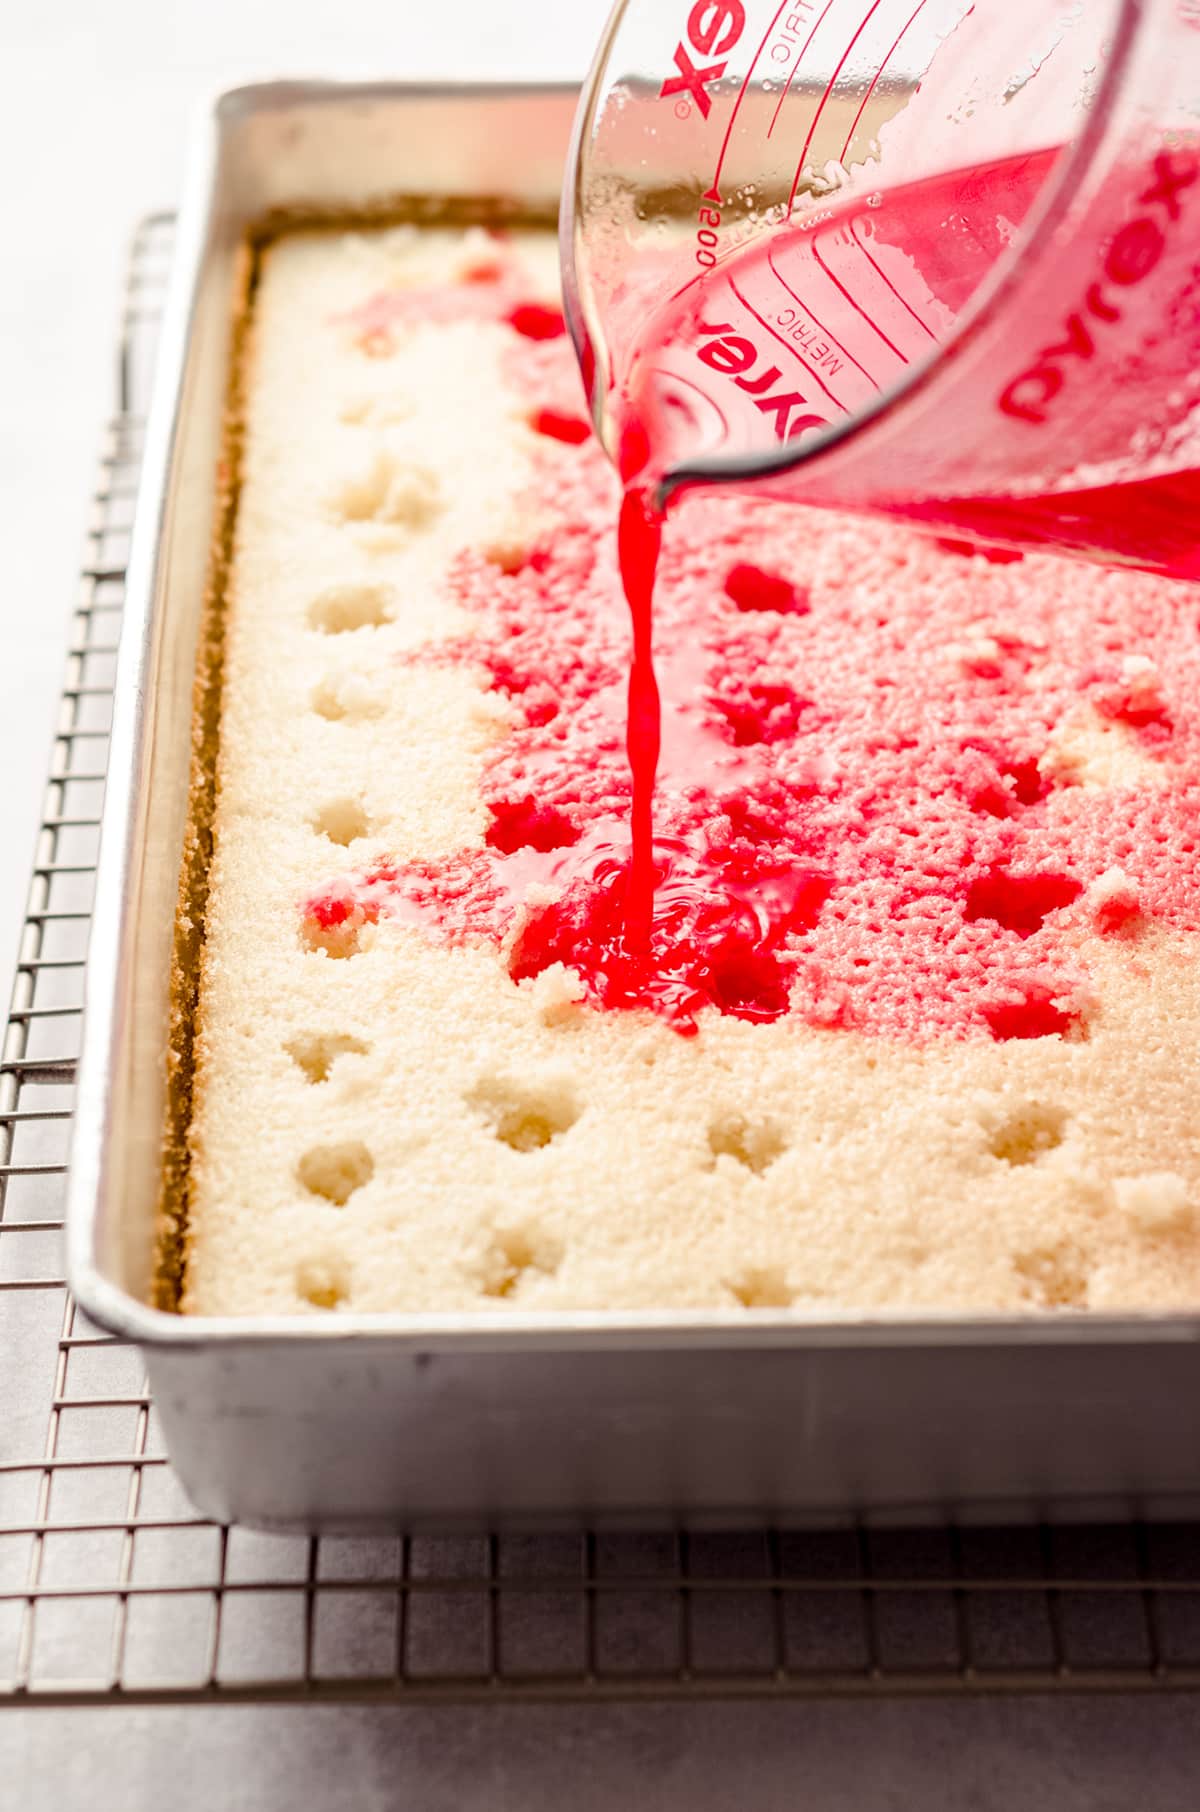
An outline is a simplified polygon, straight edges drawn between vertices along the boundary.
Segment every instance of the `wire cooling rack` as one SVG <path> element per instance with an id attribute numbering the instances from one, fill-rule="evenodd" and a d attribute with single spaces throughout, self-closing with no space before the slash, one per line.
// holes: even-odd
<path id="1" fill-rule="evenodd" d="M 262 1535 L 209 1523 L 192 1512 L 166 1459 L 138 1351 L 93 1328 L 71 1303 L 61 1273 L 62 1204 L 86 944 L 127 548 L 159 309 L 171 253 L 172 219 L 148 219 L 135 239 L 121 352 L 119 406 L 103 459 L 0 1075 L 0 1703 L 16 1704 L 171 1701 L 809 1695 L 1200 1687 L 1200 1526 L 1127 1524 L 1085 1527 L 781 1530 L 726 1533 L 319 1539 Z"/>

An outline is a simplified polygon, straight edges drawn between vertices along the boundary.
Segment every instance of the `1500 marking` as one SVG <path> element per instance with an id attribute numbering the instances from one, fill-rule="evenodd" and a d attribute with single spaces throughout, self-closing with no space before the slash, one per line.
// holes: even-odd
<path id="1" fill-rule="evenodd" d="M 697 263 L 710 269 L 716 262 L 716 249 L 719 243 L 719 231 L 722 217 L 720 208 L 709 205 L 702 205 L 698 212 L 699 226 L 696 233 L 697 247 L 695 256 Z"/>

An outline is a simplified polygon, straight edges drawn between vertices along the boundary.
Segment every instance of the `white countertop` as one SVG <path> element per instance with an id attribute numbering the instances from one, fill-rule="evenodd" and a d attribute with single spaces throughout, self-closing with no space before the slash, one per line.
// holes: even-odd
<path id="1" fill-rule="evenodd" d="M 112 402 L 114 332 L 127 242 L 138 216 L 174 203 L 189 119 L 200 96 L 231 78 L 286 74 L 566 76 L 583 72 L 608 0 L 460 0 L 454 8 L 365 0 L 349 5 L 279 0 L 56 0 L 19 8 L 14 0 L 0 12 L 0 128 L 9 234 L 0 295 L 0 502 L 4 557 L 0 619 L 0 993 L 8 994 L 100 429 Z M 532 1812 L 539 1807 L 631 1806 L 642 1812 L 742 1807 L 758 1812 L 886 1812 L 892 1808 L 1040 1812 L 1182 1812 L 1193 1803 L 1198 1716 L 1194 1700 L 549 1708 L 515 1711 L 211 1708 L 182 1711 L 0 1711 L 0 1777 L 33 1812 L 138 1812 L 163 1805 L 244 1812 L 410 1806 L 421 1812 Z"/>

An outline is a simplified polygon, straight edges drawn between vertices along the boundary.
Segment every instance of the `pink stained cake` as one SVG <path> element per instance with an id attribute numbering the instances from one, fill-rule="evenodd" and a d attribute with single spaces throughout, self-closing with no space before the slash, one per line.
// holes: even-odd
<path id="1" fill-rule="evenodd" d="M 1200 1297 L 1199 908 L 1193 885 L 1200 818 L 1200 598 L 1191 587 L 1039 557 L 984 556 L 887 525 L 708 495 L 686 501 L 668 525 L 654 629 L 665 725 L 655 822 L 660 860 L 651 985 L 622 959 L 620 893 L 630 795 L 623 731 L 630 629 L 615 570 L 616 481 L 583 421 L 578 376 L 557 308 L 553 235 L 403 227 L 362 233 L 289 233 L 265 252 L 246 356 L 243 469 L 227 608 L 214 859 L 201 974 L 183 1294 L 186 1312 L 646 1309 L 853 1313 L 1194 1306 Z"/>

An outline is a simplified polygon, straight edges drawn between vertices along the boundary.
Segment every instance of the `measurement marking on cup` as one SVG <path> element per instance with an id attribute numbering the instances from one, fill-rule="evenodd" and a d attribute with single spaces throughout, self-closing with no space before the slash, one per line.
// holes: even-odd
<path id="1" fill-rule="evenodd" d="M 820 337 L 826 332 L 814 316 L 806 322 L 798 309 L 784 308 L 775 317 L 775 324 L 785 331 L 786 337 L 804 353 L 809 363 L 836 376 L 842 370 L 844 361 L 833 353 L 833 344 L 828 337 Z"/>
<path id="2" fill-rule="evenodd" d="M 720 202 L 719 185 L 725 158 L 738 114 L 758 62 L 783 13 L 789 4 L 797 8 L 810 8 L 815 0 L 782 0 L 749 64 L 739 92 L 734 101 L 714 169 L 711 184 L 703 199 L 714 202 Z"/>
<path id="3" fill-rule="evenodd" d="M 723 203 L 720 185 L 727 153 L 742 104 L 765 52 L 776 66 L 788 60 L 797 44 L 800 48 L 781 93 L 765 136 L 770 137 L 808 48 L 835 1 L 829 0 L 801 45 L 799 36 L 817 9 L 818 0 L 781 0 L 749 63 L 729 114 L 708 187 L 703 193 L 698 213 L 696 262 L 708 269 L 716 262 Z M 676 111 L 681 119 L 690 116 L 694 99 L 706 119 L 712 104 L 706 88 L 721 79 L 728 62 L 697 71 L 690 52 L 708 41 L 718 26 L 707 14 L 722 11 L 723 0 L 699 1 L 688 18 L 687 44 L 681 38 L 675 53 L 676 73 L 665 80 L 660 96 L 677 95 Z M 917 5 L 902 26 L 872 76 L 841 152 L 843 162 L 865 112 L 899 45 L 929 0 L 917 0 Z M 837 68 L 839 74 L 856 43 L 884 0 L 875 0 Z M 805 149 L 805 156 L 830 93 L 827 88 L 815 112 Z"/>
<path id="4" fill-rule="evenodd" d="M 842 73 L 855 47 L 884 0 L 875 0 L 850 41 L 826 85 L 825 90 L 813 115 L 797 167 L 788 199 L 787 210 L 789 215 L 793 206 L 816 130 L 826 106 L 837 89 Z"/>
<path id="5" fill-rule="evenodd" d="M 834 5 L 835 0 L 828 0 L 824 8 L 800 50 L 790 71 L 768 127 L 766 137 L 770 139 L 775 129 L 781 110 L 805 56 L 817 32 Z"/>
<path id="6" fill-rule="evenodd" d="M 814 312 L 811 307 L 785 279 L 769 249 L 767 255 L 768 265 L 779 284 L 817 328 L 875 388 L 879 388 L 878 382 L 830 331 Z M 780 327 L 792 327 L 796 322 L 784 322 L 782 312 L 778 318 Z M 797 334 L 790 334 L 789 338 L 797 338 Z M 793 312 L 785 309 L 783 313 Z M 835 369 L 840 370 L 840 364 Z"/>
<path id="7" fill-rule="evenodd" d="M 799 42 L 803 28 L 808 25 L 817 7 L 818 0 L 792 0 L 791 10 L 776 34 L 776 30 L 781 14 L 786 10 L 786 6 L 780 8 L 764 41 L 764 47 L 771 39 L 769 55 L 770 61 L 778 65 L 788 62 L 794 49 Z"/>
<path id="8" fill-rule="evenodd" d="M 842 295 L 850 306 L 906 367 L 910 361 L 904 353 L 883 330 L 872 316 L 838 278 L 820 254 L 818 239 L 814 237 L 812 244 L 813 259 Z"/>
<path id="9" fill-rule="evenodd" d="M 926 5 L 928 0 L 918 0 L 916 7 L 901 29 L 888 51 L 881 61 L 865 93 L 842 149 L 840 160 L 844 164 L 867 107 L 901 42 Z"/>
<path id="10" fill-rule="evenodd" d="M 862 254 L 888 290 L 896 299 L 920 329 L 932 341 L 936 343 L 938 336 L 914 309 L 908 300 L 886 274 L 865 243 L 859 236 L 858 223 L 852 219 L 849 224 L 849 235 L 854 245 Z"/>
<path id="11" fill-rule="evenodd" d="M 805 371 L 815 379 L 819 387 L 840 412 L 849 413 L 848 407 L 838 399 L 817 370 L 812 367 L 811 362 L 802 360 L 783 334 L 779 332 L 735 289 L 734 294 L 761 327 L 800 363 Z M 789 432 L 785 432 L 787 418 L 786 413 L 782 416 L 776 413 L 776 436 L 781 440 L 793 438 L 807 426 L 828 426 L 829 422 L 814 417 L 794 424 Z M 793 394 L 786 398 L 769 399 L 771 409 L 776 410 L 781 401 L 791 405 L 807 402 L 804 397 Z M 772 379 L 783 376 L 778 367 L 772 366 L 769 371 Z M 765 414 L 768 410 L 768 401 L 760 401 L 757 406 Z"/>
<path id="12" fill-rule="evenodd" d="M 812 368 L 810 361 L 802 360 L 798 351 L 790 345 L 784 334 L 775 330 L 765 318 L 748 300 L 731 279 L 730 286 L 735 297 L 760 326 L 787 351 L 816 381 L 820 388 L 838 410 L 848 414 L 846 406 L 834 394 L 817 370 Z M 792 435 L 785 435 L 780 429 L 777 417 L 777 437 L 781 439 L 791 438 L 800 428 L 793 428 Z M 775 376 L 783 376 L 777 367 L 770 367 Z M 807 399 L 800 397 L 787 400 L 803 402 Z M 758 407 L 766 412 L 764 403 L 760 402 Z M 819 425 L 828 426 L 827 422 L 822 421 Z M 750 387 L 740 384 L 741 389 Z M 805 425 L 817 425 L 813 422 Z"/>

